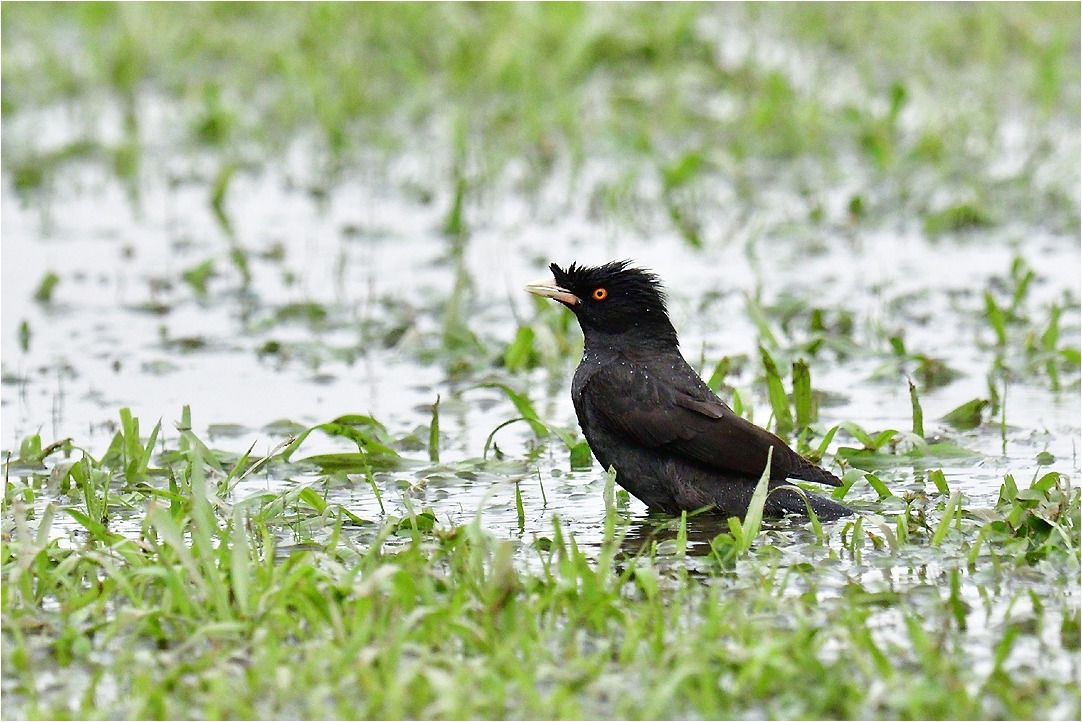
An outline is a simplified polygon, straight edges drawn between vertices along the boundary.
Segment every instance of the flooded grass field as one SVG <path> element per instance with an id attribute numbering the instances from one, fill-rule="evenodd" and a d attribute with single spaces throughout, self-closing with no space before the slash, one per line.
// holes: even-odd
<path id="1" fill-rule="evenodd" d="M 599 718 L 1080 718 L 1080 138 L 1079 5 L 319 4 L 3 4 L 2 373 L 2 715 L 7 718 Z M 861 513 L 836 522 L 650 514 L 588 456 L 568 391 L 583 340 L 570 312 L 522 292 L 552 261 L 596 263 L 629 257 L 663 277 L 685 357 L 738 413 L 776 432 L 844 479 L 835 496 Z"/>

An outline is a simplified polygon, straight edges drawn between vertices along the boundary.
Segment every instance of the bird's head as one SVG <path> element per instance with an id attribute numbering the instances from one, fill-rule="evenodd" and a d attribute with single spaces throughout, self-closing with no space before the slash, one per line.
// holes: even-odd
<path id="1" fill-rule="evenodd" d="M 525 290 L 536 295 L 556 299 L 574 312 L 588 341 L 595 336 L 615 336 L 628 335 L 638 341 L 677 345 L 677 335 L 667 315 L 665 295 L 658 277 L 649 271 L 633 267 L 626 260 L 611 262 L 597 267 L 581 266 L 573 263 L 564 270 L 554 263 L 550 264 L 553 280 L 544 280 L 527 285 Z"/>

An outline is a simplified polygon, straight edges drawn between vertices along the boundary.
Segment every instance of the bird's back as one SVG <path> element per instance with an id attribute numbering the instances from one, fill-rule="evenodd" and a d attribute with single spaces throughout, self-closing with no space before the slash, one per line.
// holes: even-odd
<path id="1" fill-rule="evenodd" d="M 603 467 L 615 467 L 619 483 L 649 506 L 672 512 L 712 505 L 723 511 L 742 514 L 773 446 L 772 485 L 781 485 L 790 477 L 836 485 L 840 483 L 833 475 L 799 456 L 775 435 L 742 419 L 718 398 L 687 363 L 676 348 L 670 352 L 608 347 L 587 349 L 575 375 L 571 391 L 579 423 L 593 451 Z M 793 492 L 778 492 L 770 496 L 776 512 L 803 510 L 803 501 Z M 828 500 L 821 500 L 816 512 L 831 519 L 849 510 Z"/>

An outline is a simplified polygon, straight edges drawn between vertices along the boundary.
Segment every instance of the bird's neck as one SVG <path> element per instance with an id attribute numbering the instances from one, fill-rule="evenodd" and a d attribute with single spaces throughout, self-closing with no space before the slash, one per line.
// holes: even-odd
<path id="1" fill-rule="evenodd" d="M 662 353 L 671 352 L 679 354 L 679 341 L 675 330 L 669 323 L 662 327 L 655 324 L 648 327 L 636 326 L 616 332 L 606 332 L 595 329 L 584 329 L 584 352 L 590 355 L 603 356 L 613 352 L 641 352 Z"/>

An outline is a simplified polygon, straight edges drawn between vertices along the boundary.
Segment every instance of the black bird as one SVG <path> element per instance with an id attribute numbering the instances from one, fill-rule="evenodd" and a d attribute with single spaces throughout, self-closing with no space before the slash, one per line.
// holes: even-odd
<path id="1" fill-rule="evenodd" d="M 743 419 L 722 402 L 687 363 L 679 351 L 677 334 L 669 319 L 664 294 L 658 276 L 622 261 L 595 267 L 571 265 L 564 271 L 555 263 L 549 265 L 555 279 L 527 285 L 527 292 L 559 301 L 574 312 L 585 336 L 585 349 L 572 383 L 572 398 L 580 426 L 596 458 L 604 468 L 614 467 L 618 484 L 650 507 L 673 513 L 711 507 L 724 514 L 744 516 L 755 487 L 766 466 L 768 450 L 773 447 L 770 480 L 771 491 L 764 510 L 767 515 L 807 514 L 804 499 L 790 489 L 773 490 L 792 478 L 840 487 L 839 478 L 800 456 L 775 435 Z M 833 519 L 853 513 L 850 509 L 824 497 L 808 495 L 812 507 L 821 519 Z"/>

